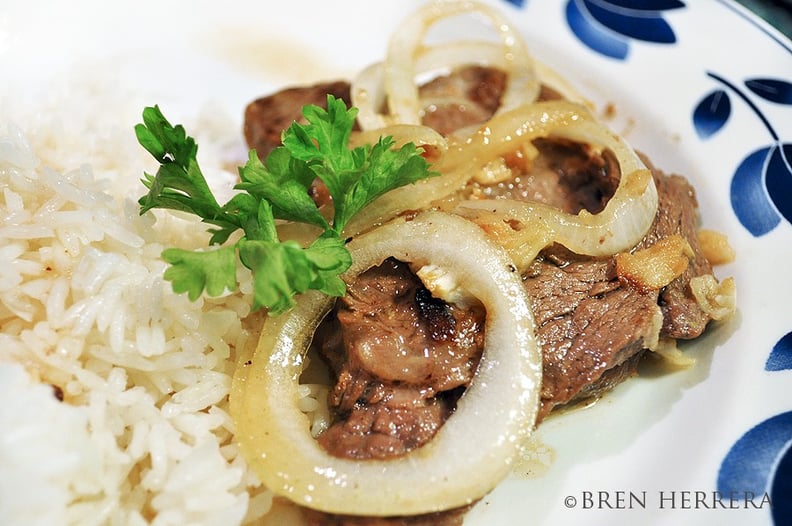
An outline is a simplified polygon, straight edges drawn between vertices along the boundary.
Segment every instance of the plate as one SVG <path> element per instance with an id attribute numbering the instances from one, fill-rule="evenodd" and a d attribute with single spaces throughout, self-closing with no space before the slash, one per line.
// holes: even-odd
<path id="1" fill-rule="evenodd" d="M 598 105 L 610 125 L 663 170 L 686 175 L 696 188 L 704 226 L 726 233 L 737 254 L 736 262 L 716 268 L 718 277 L 734 276 L 738 285 L 738 313 L 726 323 L 714 325 L 698 340 L 683 347 L 698 358 L 693 368 L 677 371 L 647 370 L 590 407 L 550 418 L 539 428 L 529 457 L 467 516 L 465 525 L 536 524 L 792 524 L 792 335 L 788 298 L 792 296 L 792 276 L 786 267 L 792 255 L 792 42 L 739 5 L 730 1 L 628 0 L 491 0 L 523 34 L 533 54 L 558 71 Z M 138 181 L 147 161 L 137 151 L 132 130 L 144 105 L 159 104 L 170 118 L 215 144 L 202 152 L 220 167 L 229 188 L 233 181 L 233 161 L 244 155 L 241 133 L 242 112 L 247 102 L 284 86 L 353 76 L 363 66 L 381 59 L 395 24 L 422 2 L 312 1 L 224 3 L 144 0 L 121 4 L 87 0 L 66 3 L 38 0 L 10 0 L 0 15 L 0 118 L 35 138 L 45 130 L 58 130 L 50 142 L 32 140 L 47 161 L 67 168 L 90 162 L 98 176 L 112 178 L 111 193 L 136 197 L 141 191 Z M 126 168 L 118 171 L 101 164 L 109 150 L 117 148 Z"/>

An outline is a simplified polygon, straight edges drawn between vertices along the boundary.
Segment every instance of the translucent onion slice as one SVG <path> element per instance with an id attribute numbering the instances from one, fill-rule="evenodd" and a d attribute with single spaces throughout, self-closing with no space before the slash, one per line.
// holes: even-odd
<path id="1" fill-rule="evenodd" d="M 361 212 L 348 224 L 347 235 L 353 235 L 389 220 L 404 211 L 425 209 L 432 206 L 443 206 L 450 209 L 459 204 L 455 212 L 477 222 L 505 247 L 521 269 L 531 262 L 541 249 L 555 241 L 583 255 L 610 255 L 632 248 L 645 234 L 654 219 L 657 208 L 657 193 L 651 173 L 625 140 L 597 121 L 584 105 L 560 100 L 525 105 L 495 117 L 469 136 L 448 138 L 447 151 L 432 167 L 443 175 L 391 191 Z M 619 185 L 603 211 L 595 215 L 583 211 L 575 216 L 546 205 L 505 199 L 456 202 L 451 197 L 491 162 L 517 150 L 536 138 L 564 138 L 612 151 L 620 166 L 621 176 Z"/>
<path id="2" fill-rule="evenodd" d="M 352 105 L 358 108 L 357 123 L 362 130 L 375 130 L 389 125 L 381 110 L 385 104 L 386 99 L 382 77 L 383 66 L 381 62 L 377 62 L 358 72 L 352 83 L 350 95 Z"/>
<path id="3" fill-rule="evenodd" d="M 503 48 L 490 42 L 476 41 L 461 41 L 435 45 L 417 50 L 413 71 L 417 82 L 420 83 L 422 78 L 426 81 L 441 74 L 448 74 L 458 67 L 475 64 L 498 67 L 504 70 L 507 65 L 503 56 Z M 359 109 L 358 122 L 362 130 L 374 130 L 387 126 L 394 118 L 384 115 L 380 112 L 386 105 L 387 99 L 383 79 L 384 63 L 378 62 L 362 70 L 355 78 L 352 84 L 351 94 L 352 104 Z M 531 93 L 523 93 L 523 102 L 531 100 Z M 435 101 L 420 101 L 419 105 L 423 108 Z M 414 96 L 418 97 L 417 90 Z"/>
<path id="4" fill-rule="evenodd" d="M 426 77 L 426 81 L 440 74 L 447 74 L 460 67 L 473 64 L 498 68 L 504 71 L 513 66 L 503 54 L 503 47 L 493 42 L 481 41 L 461 41 L 434 45 L 419 49 L 416 53 L 414 69 L 416 78 Z M 380 113 L 387 100 L 383 83 L 383 62 L 378 62 L 362 70 L 353 81 L 351 94 L 353 105 L 359 108 L 358 121 L 362 130 L 373 130 L 387 126 L 390 119 Z M 539 81 L 538 86 L 546 85 L 556 91 L 563 99 L 585 105 L 590 108 L 594 107 L 593 103 L 582 95 L 570 82 L 553 69 L 536 58 L 532 58 L 532 68 Z M 539 92 L 536 88 L 537 84 L 533 82 L 509 83 L 506 88 L 509 94 L 496 112 L 501 113 L 538 100 Z M 438 101 L 421 99 L 420 104 L 423 108 Z"/>
<path id="5" fill-rule="evenodd" d="M 694 257 L 694 252 L 686 239 L 679 234 L 674 234 L 659 240 L 649 247 L 633 252 L 623 252 L 616 255 L 615 259 L 616 273 L 620 280 L 630 283 L 641 291 L 658 290 L 666 286 L 683 273 L 689 266 L 690 258 Z"/>
<path id="6" fill-rule="evenodd" d="M 704 274 L 690 279 L 690 288 L 701 309 L 714 320 L 722 320 L 732 315 L 736 309 L 736 284 L 733 278 L 727 278 L 720 282 L 711 274 Z"/>
<path id="7" fill-rule="evenodd" d="M 360 73 L 353 83 L 351 94 L 353 105 L 359 108 L 358 121 L 362 129 L 375 129 L 390 124 L 421 124 L 422 106 L 419 99 L 416 77 L 440 69 L 446 70 L 466 64 L 484 64 L 497 65 L 508 75 L 500 112 L 537 100 L 540 88 L 540 84 L 531 55 L 521 37 L 497 11 L 482 3 L 466 1 L 437 0 L 416 11 L 401 24 L 390 41 L 385 61 L 371 66 Z M 490 22 L 500 38 L 500 46 L 491 43 L 466 41 L 424 46 L 424 41 L 430 28 L 441 20 L 460 15 L 481 15 Z M 380 113 L 386 104 L 390 114 L 386 117 Z"/>
<path id="8" fill-rule="evenodd" d="M 396 147 L 400 147 L 405 144 L 411 142 L 417 146 L 429 151 L 434 156 L 441 156 L 445 154 L 448 149 L 448 144 L 446 138 L 442 136 L 439 132 L 429 127 L 421 125 L 403 125 L 397 124 L 373 130 L 358 131 L 351 133 L 349 147 L 356 147 L 368 144 L 375 144 L 382 137 L 390 136 L 394 139 Z"/>
<path id="9" fill-rule="evenodd" d="M 515 149 L 518 142 L 530 141 L 539 137 L 563 138 L 613 152 L 618 162 L 621 174 L 619 185 L 603 210 L 595 215 L 584 210 L 577 214 L 570 214 L 541 203 L 503 199 L 463 201 L 455 212 L 478 223 L 504 246 L 521 269 L 530 263 L 543 248 L 554 242 L 560 243 L 578 254 L 597 256 L 609 255 L 628 250 L 640 241 L 653 223 L 657 210 L 658 196 L 651 172 L 625 140 L 598 122 L 584 106 L 563 101 L 550 101 L 537 103 L 496 117 L 471 138 L 465 150 L 453 160 L 467 164 L 474 160 L 477 165 Z M 481 152 L 487 155 L 482 159 Z"/>
<path id="10" fill-rule="evenodd" d="M 318 294 L 307 293 L 298 298 L 298 305 L 288 314 L 267 319 L 257 348 L 248 364 L 237 368 L 232 387 L 231 410 L 241 451 L 265 486 L 299 504 L 328 512 L 376 516 L 420 514 L 466 505 L 485 495 L 505 476 L 525 437 L 530 433 L 535 421 L 541 377 L 541 356 L 535 343 L 533 318 L 520 277 L 502 249 L 490 241 L 479 227 L 461 218 L 440 212 L 424 212 L 412 220 L 397 220 L 350 242 L 354 262 L 346 277 L 350 278 L 392 256 L 419 265 L 432 263 L 454 274 L 460 285 L 480 300 L 486 308 L 485 349 L 473 381 L 460 400 L 457 409 L 428 444 L 396 459 L 359 461 L 329 456 L 310 434 L 310 422 L 298 406 L 298 379 L 313 331 L 331 307 L 332 300 Z"/>

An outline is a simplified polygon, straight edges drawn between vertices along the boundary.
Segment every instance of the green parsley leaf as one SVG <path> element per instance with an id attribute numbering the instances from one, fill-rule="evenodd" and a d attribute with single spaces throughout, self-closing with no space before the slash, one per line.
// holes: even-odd
<path id="1" fill-rule="evenodd" d="M 313 288 L 331 296 L 341 296 L 346 292 L 345 283 L 337 276 L 351 266 L 351 256 L 340 239 L 331 236 L 319 238 L 305 250 L 295 241 L 276 242 L 259 240 L 243 241 L 239 244 L 240 259 L 245 266 L 252 269 L 266 268 L 267 272 L 254 273 L 254 307 L 267 306 L 273 314 L 279 314 L 286 311 L 294 305 L 293 295 Z"/>
<path id="2" fill-rule="evenodd" d="M 266 159 L 266 166 L 262 163 L 254 150 L 250 150 L 248 162 L 239 171 L 241 182 L 235 187 L 244 190 L 257 198 L 269 201 L 272 205 L 274 215 L 279 219 L 309 223 L 324 229 L 330 227 L 308 192 L 315 176 L 306 163 L 293 158 L 285 148 L 280 147 L 273 150 Z"/>
<path id="3" fill-rule="evenodd" d="M 144 123 L 136 125 L 135 130 L 139 142 L 161 164 L 156 176 L 145 174 L 144 185 L 149 189 L 149 193 L 140 199 L 141 213 L 154 208 L 165 208 L 192 213 L 206 219 L 224 222 L 222 212 L 196 162 L 197 146 L 192 138 L 187 136 L 182 126 L 171 126 L 157 106 L 145 108 L 143 115 Z"/>
<path id="4" fill-rule="evenodd" d="M 362 146 L 351 150 L 347 147 L 357 113 L 357 108 L 347 110 L 343 101 L 328 94 L 326 111 L 317 106 L 306 106 L 302 111 L 309 125 L 293 123 L 283 136 L 283 143 L 292 155 L 308 163 L 313 171 L 326 185 L 333 199 L 335 210 L 333 229 L 340 235 L 350 219 L 378 197 L 393 189 L 439 174 L 429 171 L 429 164 L 421 155 L 422 151 L 411 142 L 396 151 L 392 137 L 381 138 L 374 146 Z"/>
<path id="5" fill-rule="evenodd" d="M 421 151 L 412 143 L 406 144 L 397 150 L 392 149 L 393 140 L 389 137 L 382 138 L 372 148 L 364 147 L 367 159 L 356 174 L 348 174 L 355 178 L 348 182 L 349 189 L 339 199 L 336 209 L 333 225 L 338 232 L 342 231 L 352 217 L 377 198 L 393 189 L 413 183 L 430 176 L 440 175 L 437 172 L 428 172 L 428 162 L 420 155 Z"/>
<path id="6" fill-rule="evenodd" d="M 347 289 L 340 275 L 350 267 L 352 260 L 342 238 L 343 229 L 351 218 L 376 198 L 390 190 L 437 174 L 430 171 L 418 148 L 411 143 L 395 150 L 392 137 L 381 138 L 375 145 L 349 149 L 348 144 L 357 113 L 355 108 L 348 109 L 343 101 L 328 95 L 327 110 L 311 105 L 302 108 L 308 125 L 294 123 L 282 134 L 283 146 L 273 150 L 262 163 L 255 151 L 250 151 L 247 163 L 239 169 L 240 181 L 234 188 L 240 191 L 222 206 L 216 201 L 197 163 L 197 146 L 181 125 L 172 126 L 157 106 L 144 108 L 143 123 L 134 127 L 138 141 L 160 164 L 155 175 L 145 173 L 142 181 L 149 192 L 139 200 L 141 214 L 156 208 L 169 209 L 195 214 L 211 227 L 210 245 L 225 245 L 215 250 L 191 251 L 174 248 L 163 251 L 162 258 L 171 265 L 163 275 L 177 293 L 186 293 L 194 301 L 204 292 L 214 296 L 237 288 L 236 259 L 252 271 L 254 287 L 253 308 L 265 307 L 273 314 L 283 313 L 294 305 L 294 296 L 311 289 L 333 296 L 342 296 Z M 306 223 L 323 231 L 309 246 L 305 247 L 292 240 L 280 240 L 275 219 Z M 309 189 L 317 177 L 324 182 L 333 197 L 333 220 L 329 221 L 310 196 Z M 233 234 L 242 230 L 234 244 L 227 244 Z"/>
<path id="7" fill-rule="evenodd" d="M 264 306 L 268 307 L 273 314 L 283 313 L 294 305 L 293 295 L 307 291 L 312 282 L 316 279 L 316 271 L 312 269 L 303 249 L 298 243 L 289 240 L 281 243 L 257 240 L 239 242 L 239 255 L 243 264 L 251 269 L 266 268 L 266 272 L 254 272 L 254 309 Z"/>
<path id="8" fill-rule="evenodd" d="M 233 246 L 206 251 L 191 251 L 174 248 L 167 249 L 162 252 L 162 258 L 171 266 L 164 272 L 164 279 L 171 282 L 175 293 L 187 293 L 190 300 L 195 301 L 205 289 L 210 296 L 219 296 L 227 290 L 232 291 L 236 290 L 237 285 L 236 274 L 236 254 Z"/>

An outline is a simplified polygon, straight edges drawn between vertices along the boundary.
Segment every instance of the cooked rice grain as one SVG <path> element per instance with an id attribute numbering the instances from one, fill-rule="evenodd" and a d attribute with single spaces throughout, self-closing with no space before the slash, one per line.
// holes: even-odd
<path id="1" fill-rule="evenodd" d="M 272 498 L 247 469 L 232 440 L 232 426 L 226 407 L 236 350 L 256 342 L 244 319 L 250 313 L 249 283 L 244 283 L 240 292 L 194 302 L 173 293 L 162 277 L 165 266 L 159 256 L 165 245 L 176 243 L 185 248 L 205 245 L 208 239 L 204 224 L 172 214 L 139 216 L 135 199 L 126 196 L 130 181 L 138 181 L 145 164 L 132 162 L 128 137 L 94 165 L 102 167 L 98 177 L 86 163 L 71 167 L 52 151 L 58 137 L 35 137 L 34 149 L 20 130 L 10 125 L 0 140 L 0 251 L 0 409 L 0 524 L 233 525 L 257 519 L 268 511 Z M 215 184 L 228 186 L 228 175 L 210 165 L 218 175 Z"/>

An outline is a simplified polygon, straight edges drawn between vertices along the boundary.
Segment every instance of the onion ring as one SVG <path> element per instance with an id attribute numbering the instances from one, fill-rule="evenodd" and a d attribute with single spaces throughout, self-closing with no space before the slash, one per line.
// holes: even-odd
<path id="1" fill-rule="evenodd" d="M 511 463 L 535 423 L 541 378 L 541 356 L 534 337 L 534 321 L 521 279 L 503 250 L 492 242 L 475 224 L 451 214 L 429 211 L 411 220 L 399 219 L 355 239 L 348 245 L 353 255 L 353 265 L 345 276 L 347 280 L 390 257 L 420 265 L 431 263 L 452 272 L 462 286 L 481 301 L 486 309 L 485 346 L 478 369 L 454 412 L 429 443 L 395 459 L 361 461 L 330 456 L 311 435 L 308 417 L 298 409 L 298 379 L 313 331 L 332 305 L 333 300 L 313 291 L 299 296 L 296 307 L 287 314 L 267 319 L 257 348 L 248 365 L 237 367 L 231 391 L 231 411 L 241 452 L 264 484 L 274 492 L 300 504 L 327 512 L 374 516 L 422 514 L 466 505 L 485 495 L 507 474 Z"/>
<path id="2" fill-rule="evenodd" d="M 611 150 L 619 163 L 621 175 L 618 187 L 602 211 L 595 215 L 584 210 L 575 216 L 543 204 L 501 199 L 442 203 L 447 209 L 474 221 L 493 234 L 508 251 L 520 269 L 524 269 L 544 247 L 553 242 L 558 242 L 581 254 L 597 256 L 609 255 L 626 250 L 637 244 L 650 227 L 656 214 L 658 198 L 651 172 L 625 140 L 597 121 L 584 105 L 562 100 L 554 100 L 529 104 L 496 116 L 468 137 L 449 137 L 445 154 L 432 166 L 443 175 L 390 191 L 354 217 L 346 229 L 347 235 L 354 235 L 382 223 L 407 210 L 419 210 L 438 205 L 459 190 L 490 162 L 537 138 L 561 138 L 592 145 L 603 150 Z M 508 227 L 507 236 L 497 237 L 497 231 Z"/>
<path id="3" fill-rule="evenodd" d="M 498 238 L 522 271 L 538 255 L 539 251 L 555 241 L 578 254 L 596 256 L 610 255 L 630 249 L 641 240 L 653 223 L 657 211 L 658 195 L 651 172 L 624 139 L 597 121 L 584 106 L 563 101 L 550 101 L 533 104 L 494 118 L 469 140 L 467 148 L 453 160 L 457 163 L 481 165 L 516 148 L 516 143 L 528 141 L 541 137 L 562 138 L 610 150 L 618 160 L 621 173 L 619 184 L 603 210 L 595 215 L 583 210 L 577 214 L 570 214 L 541 203 L 506 199 L 474 200 L 461 202 L 454 212 L 476 222 Z M 508 236 L 498 236 L 498 231 L 508 230 Z M 481 158 L 481 152 L 486 152 L 486 157 Z"/>
<path id="4" fill-rule="evenodd" d="M 499 113 L 536 100 L 541 89 L 531 56 L 522 38 L 500 14 L 485 4 L 469 1 L 438 0 L 428 4 L 403 21 L 390 40 L 385 61 L 366 68 L 356 78 L 351 91 L 352 103 L 359 108 L 358 121 L 362 129 L 375 129 L 391 124 L 420 124 L 422 117 L 416 77 L 439 67 L 459 66 L 465 63 L 491 63 L 502 68 L 507 73 L 507 82 Z M 479 14 L 487 18 L 500 37 L 499 53 L 494 53 L 492 43 L 473 43 L 469 42 L 423 47 L 422 44 L 430 27 L 443 19 L 464 14 Z M 389 115 L 383 116 L 379 110 L 387 103 Z"/>

